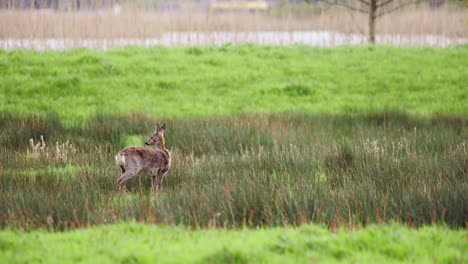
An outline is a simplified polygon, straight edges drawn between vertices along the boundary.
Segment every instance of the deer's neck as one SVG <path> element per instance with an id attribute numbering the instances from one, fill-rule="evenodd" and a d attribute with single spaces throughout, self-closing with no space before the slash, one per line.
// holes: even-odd
<path id="1" fill-rule="evenodd" d="M 161 135 L 160 140 L 161 141 L 157 142 L 156 147 L 158 149 L 165 149 L 165 140 L 163 136 L 162 137 Z"/>

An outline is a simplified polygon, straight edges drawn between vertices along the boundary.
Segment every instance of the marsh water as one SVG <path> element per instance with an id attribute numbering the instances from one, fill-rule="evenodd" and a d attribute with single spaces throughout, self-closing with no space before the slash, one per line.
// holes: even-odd
<path id="1" fill-rule="evenodd" d="M 82 47 L 102 50 L 106 50 L 110 48 L 134 45 L 147 47 L 156 45 L 175 46 L 200 45 L 215 45 L 219 46 L 227 44 L 243 44 L 248 43 L 266 45 L 290 45 L 299 44 L 315 46 L 328 47 L 342 45 L 355 45 L 368 44 L 368 36 L 360 34 L 347 34 L 328 31 L 293 31 L 289 32 L 271 31 L 255 32 L 166 32 L 152 38 L 137 38 L 133 39 L 127 38 L 103 39 L 59 39 L 55 38 L 39 39 L 33 38 L 29 39 L 0 39 L 0 48 L 8 50 L 17 49 L 52 50 L 64 50 Z M 468 43 L 468 38 L 451 38 L 439 35 L 378 35 L 376 38 L 376 44 L 400 46 L 425 46 L 444 47 Z"/>

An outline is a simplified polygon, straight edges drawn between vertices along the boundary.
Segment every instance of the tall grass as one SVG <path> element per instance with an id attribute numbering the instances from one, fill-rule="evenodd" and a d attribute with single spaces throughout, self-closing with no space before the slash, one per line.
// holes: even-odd
<path id="1" fill-rule="evenodd" d="M 55 230 L 88 226 L 127 220 L 175 225 L 222 227 L 296 225 L 312 222 L 323 224 L 333 228 L 339 225 L 353 226 L 374 223 L 400 222 L 413 226 L 437 222 L 459 227 L 466 225 L 467 220 L 468 182 L 467 117 L 445 116 L 419 117 L 393 112 L 379 112 L 374 114 L 348 115 L 313 115 L 293 114 L 245 115 L 188 119 L 178 118 L 167 119 L 168 125 L 166 134 L 167 146 L 173 149 L 173 167 L 163 183 L 163 190 L 156 193 L 151 192 L 149 177 L 142 176 L 128 181 L 126 192 L 119 192 L 114 184 L 121 172 L 113 163 L 113 155 L 125 145 L 141 145 L 152 130 L 154 121 L 139 115 L 123 116 L 97 116 L 86 123 L 63 127 L 56 115 L 51 114 L 46 117 L 14 115 L 3 113 L 0 118 L 0 137 L 2 146 L 0 158 L 0 227 L 8 226 L 27 230 L 40 227 Z M 55 141 L 60 145 L 68 140 L 76 150 L 73 157 L 65 159 L 55 157 Z M 46 145 L 45 154 L 32 155 L 29 139 L 39 140 L 42 134 Z"/>

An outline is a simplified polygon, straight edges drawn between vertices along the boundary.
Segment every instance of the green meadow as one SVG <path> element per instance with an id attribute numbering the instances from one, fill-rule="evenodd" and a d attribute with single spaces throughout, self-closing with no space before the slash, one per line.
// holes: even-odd
<path id="1" fill-rule="evenodd" d="M 380 111 L 386 109 L 426 115 L 434 113 L 467 114 L 468 46 L 443 49 L 425 48 L 362 47 L 317 48 L 302 46 L 271 47 L 245 45 L 241 46 L 206 47 L 186 47 L 172 48 L 164 47 L 146 48 L 130 47 L 103 52 L 81 49 L 64 52 L 0 51 L 0 73 L 2 77 L 0 84 L 1 112 L 44 114 L 48 112 L 58 113 L 61 119 L 72 121 L 102 113 L 118 114 L 139 113 L 155 117 L 199 117 L 217 115 L 232 115 L 242 113 L 275 113 L 294 112 L 317 113 L 356 113 Z"/>
<path id="2" fill-rule="evenodd" d="M 466 240 L 467 231 L 455 231 L 442 227 L 425 227 L 417 230 L 398 225 L 381 226 L 373 225 L 364 229 L 351 231 L 342 229 L 332 232 L 323 227 L 315 225 L 304 225 L 298 228 L 282 228 L 225 230 L 203 229 L 189 230 L 183 227 L 152 226 L 133 223 L 128 223 L 96 228 L 82 229 L 64 233 L 52 233 L 41 231 L 35 231 L 31 233 L 20 233 L 8 230 L 2 232 L 0 258 L 7 263 L 34 263 L 38 262 L 53 263 L 183 263 L 347 263 L 460 263 L 466 258 L 467 245 Z"/>
<path id="3" fill-rule="evenodd" d="M 468 183 L 468 46 L 437 48 L 354 47 L 316 48 L 301 46 L 274 47 L 250 45 L 219 47 L 128 47 L 104 52 L 82 49 L 67 51 L 0 51 L 0 258 L 10 263 L 55 262 L 123 262 L 128 263 L 177 262 L 219 263 L 332 262 L 428 262 L 457 263 L 467 260 Z M 145 175 L 128 180 L 126 190 L 118 191 L 115 182 L 122 172 L 114 163 L 114 155 L 125 146 L 143 146 L 157 123 L 167 122 L 166 146 L 173 151 L 172 166 L 159 192 L 151 191 L 150 178 Z"/>

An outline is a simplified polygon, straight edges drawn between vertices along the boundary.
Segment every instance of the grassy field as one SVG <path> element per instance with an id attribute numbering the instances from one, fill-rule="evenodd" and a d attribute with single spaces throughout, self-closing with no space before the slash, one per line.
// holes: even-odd
<path id="1" fill-rule="evenodd" d="M 190 230 L 180 227 L 159 227 L 129 223 L 56 234 L 40 231 L 25 234 L 11 231 L 3 231 L 0 237 L 0 258 L 7 263 L 30 263 L 34 262 L 57 263 L 155 263 L 313 263 L 317 262 L 326 263 L 344 262 L 350 263 L 463 263 L 467 258 L 467 248 L 466 238 L 468 233 L 465 229 L 456 231 L 440 227 L 425 227 L 418 230 L 396 225 L 384 226 L 373 226 L 356 231 L 339 230 L 334 234 L 325 228 L 314 225 L 305 225 L 298 228 L 280 228 L 251 230 L 247 229 L 235 230 Z"/>
<path id="2" fill-rule="evenodd" d="M 302 46 L 280 47 L 245 46 L 171 48 L 161 47 L 147 49 L 132 47 L 102 52 L 80 49 L 67 52 L 0 51 L 0 88 L 1 112 L 44 114 L 48 112 L 58 113 L 61 120 L 77 122 L 78 118 L 86 119 L 99 113 L 124 115 L 128 113 L 139 113 L 155 117 L 190 117 L 212 115 L 230 115 L 242 113 L 273 113 L 294 112 L 317 113 L 370 113 L 383 110 L 422 114 L 442 113 L 468 115 L 468 46 L 443 49 L 424 48 L 362 47 L 345 47 L 324 49 Z"/>
<path id="3" fill-rule="evenodd" d="M 182 252 L 174 262 L 281 262 L 285 260 L 297 262 L 321 261 L 394 262 L 463 262 L 466 254 L 466 232 L 468 199 L 468 103 L 467 75 L 468 46 L 443 49 L 375 47 L 348 47 L 321 49 L 301 46 L 272 47 L 240 46 L 141 49 L 133 47 L 102 52 L 81 49 L 65 52 L 0 51 L 0 210 L 0 257 L 8 262 L 50 261 L 58 250 L 67 261 L 99 259 L 105 262 L 152 262 L 159 257 L 165 262 L 171 262 L 175 252 Z M 173 151 L 173 166 L 159 192 L 151 192 L 149 177 L 131 178 L 124 193 L 114 185 L 121 171 L 114 163 L 114 154 L 126 145 L 142 146 L 157 122 L 167 121 L 166 143 Z M 336 231 L 341 227 L 362 231 L 330 233 L 324 229 Z"/>

